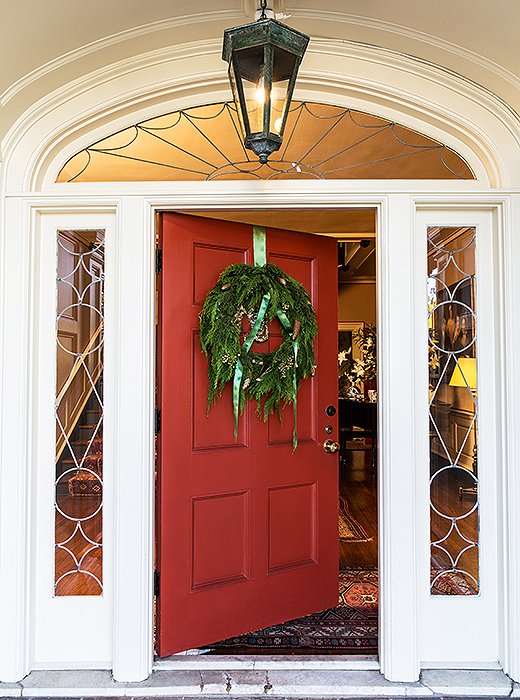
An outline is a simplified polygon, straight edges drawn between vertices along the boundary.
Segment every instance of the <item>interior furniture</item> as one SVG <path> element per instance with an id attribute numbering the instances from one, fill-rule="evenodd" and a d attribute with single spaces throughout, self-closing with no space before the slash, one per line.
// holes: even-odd
<path id="1" fill-rule="evenodd" d="M 339 408 L 339 431 L 340 453 L 340 463 L 345 463 L 346 450 L 359 450 L 363 451 L 371 450 L 370 471 L 374 480 L 376 475 L 377 453 L 377 402 L 358 401 L 339 396 L 338 404 Z M 365 441 L 357 446 L 347 446 L 348 441 L 355 438 L 369 438 L 369 445 Z"/>

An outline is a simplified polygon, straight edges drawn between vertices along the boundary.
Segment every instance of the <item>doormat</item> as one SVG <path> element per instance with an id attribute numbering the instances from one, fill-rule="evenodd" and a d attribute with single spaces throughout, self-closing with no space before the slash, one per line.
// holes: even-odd
<path id="1" fill-rule="evenodd" d="M 308 649 L 319 653 L 321 651 L 360 654 L 377 654 L 378 622 L 378 577 L 377 570 L 350 568 L 341 568 L 339 575 L 339 603 L 337 607 L 251 633 L 231 638 L 211 645 L 211 649 L 219 649 L 239 647 L 246 648 L 265 649 L 274 653 L 302 649 Z"/>
<path id="2" fill-rule="evenodd" d="M 368 534 L 360 523 L 350 513 L 346 499 L 341 496 L 339 498 L 339 538 L 341 541 L 360 542 L 367 542 L 373 539 L 368 537 Z"/>

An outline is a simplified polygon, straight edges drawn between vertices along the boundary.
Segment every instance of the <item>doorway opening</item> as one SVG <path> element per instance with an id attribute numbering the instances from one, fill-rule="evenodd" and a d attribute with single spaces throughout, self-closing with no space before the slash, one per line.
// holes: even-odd
<path id="1" fill-rule="evenodd" d="M 316 435 L 321 446 L 329 436 L 337 445 L 338 472 L 335 498 L 328 507 L 338 509 L 335 519 L 337 555 L 336 595 L 337 605 L 312 609 L 312 613 L 303 617 L 289 615 L 280 623 L 259 629 L 239 627 L 240 634 L 217 638 L 199 647 L 182 650 L 175 653 L 215 655 L 282 654 L 287 655 L 344 654 L 375 658 L 378 650 L 378 532 L 377 509 L 377 407 L 376 213 L 374 209 L 348 210 L 312 211 L 295 210 L 252 212 L 221 211 L 184 213 L 202 219 L 264 227 L 335 239 L 330 242 L 334 250 L 334 273 L 337 277 L 338 307 L 335 333 L 329 337 L 335 345 L 328 357 L 333 360 L 336 389 L 333 407 L 338 411 L 336 416 L 327 418 L 323 431 Z M 217 280 L 206 279 L 206 294 Z M 289 595 L 297 597 L 299 593 L 296 587 Z M 297 509 L 289 518 L 298 519 Z M 158 362 L 165 362 L 159 351 Z M 158 473 L 161 469 L 159 448 Z M 161 346 L 159 325 L 158 349 Z"/>

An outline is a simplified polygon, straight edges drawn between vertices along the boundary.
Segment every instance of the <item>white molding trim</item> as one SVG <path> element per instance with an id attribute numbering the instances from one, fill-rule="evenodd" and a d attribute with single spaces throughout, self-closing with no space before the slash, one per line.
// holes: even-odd
<path id="1" fill-rule="evenodd" d="M 153 660 L 153 626 L 154 620 L 153 597 L 155 481 L 154 431 L 155 377 L 155 217 L 149 204 L 140 198 L 122 198 L 118 225 L 117 254 L 119 287 L 118 306 L 118 346 L 117 360 L 112 367 L 117 398 L 117 427 L 115 437 L 115 472 L 117 476 L 115 494 L 116 523 L 115 528 L 114 653 L 113 672 L 114 680 L 144 680 L 151 672 Z"/>
<path id="2" fill-rule="evenodd" d="M 148 34 L 190 25 L 204 23 L 213 23 L 219 21 L 235 21 L 239 16 L 235 10 L 211 10 L 209 11 L 160 20 L 128 29 L 89 43 L 55 58 L 23 76 L 15 82 L 0 95 L 0 107 L 4 107 L 22 90 L 51 72 L 87 56 L 92 53 L 108 48 L 120 43 L 144 36 Z M 244 19 L 248 16 L 244 10 Z M 133 59 L 125 59 L 126 60 L 130 63 Z"/>
<path id="3" fill-rule="evenodd" d="M 374 29 L 393 34 L 399 37 L 405 37 L 434 47 L 440 48 L 461 58 L 468 59 L 510 83 L 516 89 L 520 89 L 520 81 L 517 75 L 474 51 L 467 48 L 428 33 L 406 27 L 400 24 L 363 16 L 319 9 L 315 10 L 286 6 L 285 11 L 299 18 L 304 18 L 316 21 L 325 20 L 335 23 L 340 23 L 352 26 L 357 26 L 367 29 Z M 412 56 L 417 61 L 423 60 L 417 56 Z"/>
<path id="4" fill-rule="evenodd" d="M 60 55 L 21 77 L 0 94 L 0 107 L 6 106 L 18 93 L 57 69 L 79 60 L 95 52 L 150 34 L 196 24 L 206 23 L 242 21 L 252 18 L 256 6 L 252 0 L 243 0 L 241 14 L 235 10 L 212 10 L 155 21 L 112 34 Z M 439 48 L 458 57 L 472 62 L 507 82 L 516 89 L 520 89 L 520 81 L 516 75 L 495 62 L 472 50 L 428 33 L 406 27 L 393 22 L 347 13 L 287 6 L 286 0 L 275 0 L 277 11 L 287 12 L 296 19 L 302 18 L 316 22 L 342 24 L 381 31 L 414 40 L 432 47 Z M 422 60 L 418 57 L 408 54 L 411 59 Z"/>
<path id="5" fill-rule="evenodd" d="M 502 523 L 503 546 L 499 558 L 504 570 L 502 613 L 505 627 L 503 655 L 504 671 L 520 683 L 520 601 L 518 593 L 520 589 L 520 514 L 518 506 L 520 499 L 520 436 L 519 425 L 520 369 L 516 360 L 520 343 L 520 324 L 518 312 L 518 304 L 520 297 L 520 277 L 518 273 L 518 262 L 520 258 L 520 239 L 517 233 L 520 226 L 520 195 L 515 195 L 506 204 L 500 224 L 503 228 L 503 245 L 501 252 L 503 272 L 501 305 L 504 310 L 502 322 L 502 370 L 501 384 L 503 388 L 503 423 L 502 427 L 503 455 L 507 468 L 501 482 L 506 506 L 503 510 Z"/>
<path id="6" fill-rule="evenodd" d="M 390 196 L 382 209 L 378 223 L 378 344 L 379 448 L 380 470 L 379 474 L 380 576 L 384 583 L 380 590 L 380 657 L 381 669 L 387 679 L 393 681 L 418 680 L 420 671 L 417 632 L 417 560 L 415 478 L 415 403 L 414 378 L 409 368 L 413 366 L 415 345 L 413 269 L 413 202 L 411 197 L 404 195 Z M 410 323 L 402 323 L 402 319 L 411 319 Z"/>
<path id="7" fill-rule="evenodd" d="M 29 540 L 32 521 L 31 510 L 32 492 L 28 469 L 30 461 L 30 439 L 32 424 L 32 411 L 30 398 L 32 394 L 32 343 L 31 302 L 34 283 L 28 209 L 23 201 L 6 202 L 2 217 L 3 231 L 0 261 L 2 334 L 0 340 L 1 393 L 0 398 L 0 432 L 3 437 L 0 441 L 0 614 L 3 622 L 0 628 L 0 680 L 6 682 L 19 680 L 30 671 L 28 626 L 31 612 L 29 591 L 31 576 Z M 7 236 L 5 231 L 16 231 L 16 235 Z"/>
<path id="8" fill-rule="evenodd" d="M 519 118 L 509 107 L 487 90 L 460 76 L 423 61 L 386 49 L 341 41 L 314 39 L 301 69 L 296 99 L 314 99 L 360 109 L 391 119 L 439 140 L 453 148 L 467 160 L 481 182 L 495 187 L 520 183 Z M 67 158 L 95 140 L 143 119 L 184 107 L 218 101 L 229 97 L 229 87 L 219 55 L 220 39 L 159 49 L 106 67 L 77 80 L 36 102 L 12 127 L 4 141 L 5 188 L 9 191 L 25 191 L 51 187 L 58 171 Z"/>

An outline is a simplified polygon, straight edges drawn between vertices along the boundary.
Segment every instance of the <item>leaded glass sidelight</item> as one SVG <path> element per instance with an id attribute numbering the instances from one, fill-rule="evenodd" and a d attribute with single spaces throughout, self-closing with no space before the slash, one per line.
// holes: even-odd
<path id="1" fill-rule="evenodd" d="M 104 231 L 58 231 L 57 276 L 57 309 L 56 342 L 57 347 L 56 388 L 55 557 L 55 596 L 86 595 L 100 595 L 102 591 L 103 413 L 103 375 Z"/>
<path id="2" fill-rule="evenodd" d="M 477 440 L 478 415 L 477 374 L 477 335 L 475 256 L 476 232 L 474 228 L 445 228 L 430 227 L 428 233 L 429 414 L 430 418 L 430 499 L 431 595 L 476 595 L 479 591 L 479 498 Z"/>

